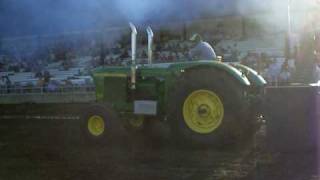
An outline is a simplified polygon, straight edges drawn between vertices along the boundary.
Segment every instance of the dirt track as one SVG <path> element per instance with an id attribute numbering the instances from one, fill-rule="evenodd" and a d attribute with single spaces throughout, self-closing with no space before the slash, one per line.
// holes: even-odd
<path id="1" fill-rule="evenodd" d="M 189 179 L 199 179 L 204 180 L 217 179 L 233 179 L 284 180 L 288 179 L 293 180 L 311 180 L 320 179 L 317 175 L 316 157 L 311 153 L 305 153 L 280 155 L 275 153 L 270 154 L 263 151 L 265 145 L 263 141 L 264 137 L 258 134 L 256 146 L 250 146 L 241 153 L 219 152 L 210 149 L 202 150 L 179 149 L 175 147 L 160 144 L 156 142 L 146 144 L 142 142 L 128 141 L 122 140 L 112 146 L 88 147 L 71 145 L 61 141 L 60 130 L 56 126 L 60 121 L 53 121 L 41 120 L 11 120 L 11 122 L 2 120 L 0 143 L 0 180 L 23 179 L 38 180 L 51 179 L 122 179 Z"/>

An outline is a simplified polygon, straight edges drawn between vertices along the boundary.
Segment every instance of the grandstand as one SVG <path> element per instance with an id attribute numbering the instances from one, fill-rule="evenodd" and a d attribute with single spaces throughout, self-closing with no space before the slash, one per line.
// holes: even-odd
<path id="1" fill-rule="evenodd" d="M 284 38 L 285 40 L 285 35 L 283 34 L 279 34 L 281 35 L 272 35 L 266 36 L 262 38 L 250 38 L 243 40 L 238 41 L 232 40 L 228 40 L 222 41 L 216 45 L 219 47 L 225 48 L 231 47 L 235 44 L 237 45 L 237 49 L 240 53 L 240 58 L 242 58 L 249 52 L 255 52 L 261 54 L 261 53 L 265 53 L 270 56 L 280 57 L 284 57 L 284 53 L 285 43 Z M 282 38 L 284 40 L 279 42 L 280 41 Z"/>
<path id="2" fill-rule="evenodd" d="M 78 89 L 92 91 L 94 88 L 93 81 L 90 75 L 90 70 L 98 66 L 118 66 L 125 65 L 130 62 L 131 53 L 128 46 L 127 40 L 126 27 L 121 29 L 110 29 L 105 32 L 94 31 L 94 34 L 91 30 L 87 36 L 83 33 L 74 35 L 70 34 L 62 36 L 56 36 L 50 37 L 46 36 L 42 39 L 38 36 L 33 37 L 8 38 L 2 42 L 2 52 L 6 52 L 0 58 L 0 87 L 2 96 L 18 92 L 28 94 L 37 92 L 42 93 L 60 93 Z M 274 79 L 269 76 L 274 76 L 278 77 L 281 73 L 285 55 L 284 53 L 285 43 L 279 43 L 279 39 L 285 39 L 284 32 L 280 33 L 278 31 L 266 33 L 261 36 L 242 36 L 245 34 L 241 17 L 230 17 L 196 21 L 184 23 L 180 23 L 174 25 L 175 32 L 167 31 L 163 31 L 163 27 L 157 29 L 159 36 L 155 38 L 154 57 L 154 62 L 161 63 L 190 60 L 188 54 L 191 45 L 187 40 L 190 35 L 195 32 L 199 32 L 208 41 L 213 45 L 218 55 L 222 56 L 225 61 L 237 61 L 242 62 L 257 70 L 271 81 Z M 145 40 L 142 38 L 137 50 L 137 55 L 140 63 L 146 63 L 147 51 L 144 44 Z M 262 68 L 258 64 L 262 62 L 261 57 L 264 56 Z M 108 40 L 110 33 L 113 37 Z M 113 38 L 122 36 L 123 40 L 120 38 Z M 36 45 L 40 40 L 41 44 Z M 24 48 L 28 46 L 28 51 Z M 120 35 L 116 33 L 121 31 Z M 22 89 L 18 91 L 15 89 Z"/>

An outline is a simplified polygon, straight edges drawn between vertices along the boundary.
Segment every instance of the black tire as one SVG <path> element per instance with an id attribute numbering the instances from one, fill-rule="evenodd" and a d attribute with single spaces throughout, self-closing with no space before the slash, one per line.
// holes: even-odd
<path id="1" fill-rule="evenodd" d="M 172 93 L 171 93 L 169 105 L 169 121 L 173 135 L 178 145 L 193 145 L 193 147 L 206 146 L 221 148 L 237 147 L 244 141 L 244 137 L 248 138 L 248 131 L 252 131 L 251 126 L 247 126 L 248 123 L 245 115 L 245 111 L 247 107 L 247 103 L 244 101 L 245 91 L 245 87 L 244 87 L 226 72 L 212 69 L 199 69 L 193 70 L 187 72 L 179 78 Z M 224 114 L 220 125 L 216 129 L 211 132 L 203 133 L 196 132 L 187 125 L 183 113 L 183 107 L 185 101 L 189 95 L 198 90 L 206 90 L 212 92 L 217 95 L 223 104 Z"/>
<path id="2" fill-rule="evenodd" d="M 113 110 L 111 106 L 107 105 L 95 104 L 83 109 L 83 113 L 81 117 L 81 137 L 83 137 L 83 141 L 85 141 L 81 144 L 92 144 L 103 145 L 115 142 L 116 138 L 120 135 L 121 131 L 120 123 L 118 121 L 116 114 Z M 103 129 L 102 131 L 95 134 L 91 131 L 89 126 L 91 117 L 94 121 L 96 116 L 98 119 L 103 121 L 103 124 L 100 124 Z"/>
<path id="3" fill-rule="evenodd" d="M 264 105 L 263 106 L 264 100 L 264 86 L 259 87 L 253 86 L 248 89 L 248 95 L 252 97 L 251 99 L 250 97 L 250 104 L 248 108 L 247 115 L 248 119 L 250 119 L 251 124 L 252 128 L 255 132 L 258 131 L 263 123 Z"/>
<path id="4" fill-rule="evenodd" d="M 112 151 L 120 147 L 125 143 L 122 138 L 125 135 L 120 123 L 117 118 L 117 114 L 116 114 L 111 106 L 107 104 L 91 104 L 86 105 L 84 104 L 78 107 L 78 118 L 67 120 L 64 121 L 64 125 L 62 137 L 63 143 L 58 152 L 59 156 L 61 156 L 71 162 L 77 161 L 83 157 L 86 153 L 101 152 L 102 149 L 106 149 Z M 95 136 L 90 133 L 88 129 L 88 122 L 89 118 L 96 115 L 99 116 L 104 120 L 104 131 L 99 136 Z"/>
<path id="5" fill-rule="evenodd" d="M 159 143 L 159 138 L 154 130 L 153 126 L 158 122 L 159 122 L 159 120 L 144 116 L 139 117 L 135 116 L 131 116 L 133 117 L 127 117 L 123 120 L 124 122 L 123 123 L 127 133 L 128 133 L 130 137 L 129 136 L 130 141 L 134 144 L 139 146 L 146 147 L 155 146 L 153 145 Z M 133 121 L 137 120 L 137 122 L 130 122 L 129 118 L 143 118 L 143 119 L 142 123 L 141 120 L 139 123 L 139 119 L 131 119 L 131 121 Z"/>
<path id="6" fill-rule="evenodd" d="M 132 115 L 131 117 L 129 116 L 122 120 L 125 128 L 129 133 L 134 135 L 137 134 L 143 133 L 146 127 L 146 121 L 144 116 L 138 116 Z"/>

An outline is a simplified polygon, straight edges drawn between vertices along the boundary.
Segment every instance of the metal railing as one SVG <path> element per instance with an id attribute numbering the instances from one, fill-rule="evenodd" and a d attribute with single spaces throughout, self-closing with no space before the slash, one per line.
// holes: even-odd
<path id="1" fill-rule="evenodd" d="M 52 88 L 53 87 L 19 87 L 1 86 L 0 89 L 0 96 L 12 95 L 16 95 L 35 94 L 70 94 L 79 93 L 94 92 L 95 90 L 95 86 L 93 85 L 83 85 L 85 86 L 77 85 L 74 85 L 70 86 L 60 86 Z"/>

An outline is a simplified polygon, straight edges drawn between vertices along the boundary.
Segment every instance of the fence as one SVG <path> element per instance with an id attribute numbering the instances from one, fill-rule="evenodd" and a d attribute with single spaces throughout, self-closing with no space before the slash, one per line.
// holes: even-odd
<path id="1" fill-rule="evenodd" d="M 68 87 L 58 87 L 54 89 L 46 87 L 1 87 L 0 90 L 0 100 L 1 104 L 11 104 L 32 103 L 42 104 L 53 103 L 83 103 L 92 102 L 96 100 L 95 91 L 95 86 L 70 86 Z"/>
<path id="2" fill-rule="evenodd" d="M 95 90 L 95 86 L 91 85 L 83 86 L 78 86 L 72 85 L 74 86 L 58 87 L 15 87 L 1 86 L 0 89 L 0 96 L 11 95 L 31 94 L 68 94 L 77 93 L 94 92 Z"/>

